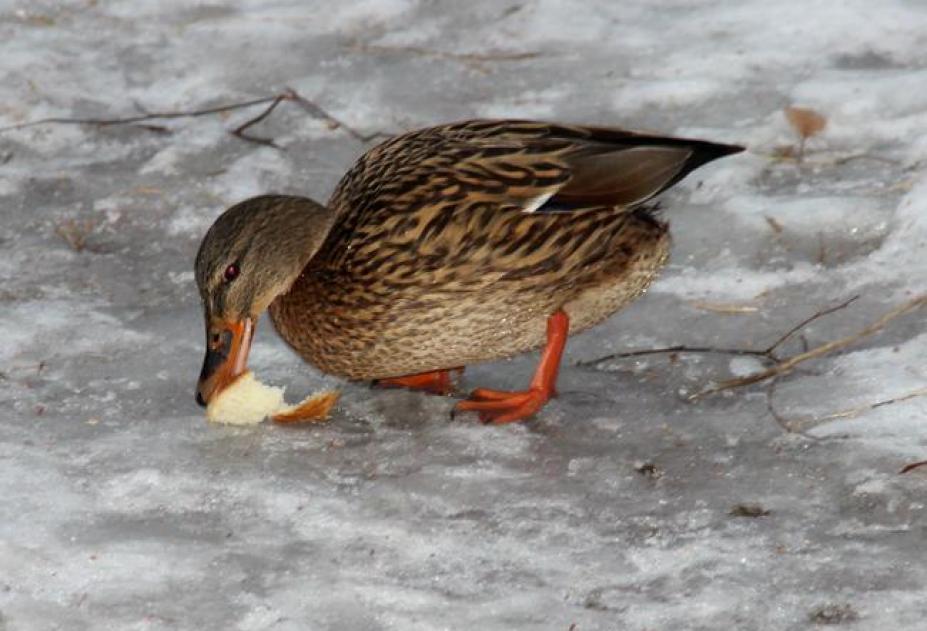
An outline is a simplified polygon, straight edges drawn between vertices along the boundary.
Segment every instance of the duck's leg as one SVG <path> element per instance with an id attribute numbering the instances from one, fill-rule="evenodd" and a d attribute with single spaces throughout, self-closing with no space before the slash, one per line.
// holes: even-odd
<path id="1" fill-rule="evenodd" d="M 377 387 L 400 387 L 425 391 L 433 394 L 448 395 L 455 391 L 450 369 L 429 372 L 377 380 L 373 383 Z M 463 367 L 451 370 L 462 372 Z"/>
<path id="2" fill-rule="evenodd" d="M 499 391 L 487 389 L 476 389 L 471 394 L 471 398 L 457 404 L 456 409 L 462 411 L 477 411 L 482 421 L 501 424 L 525 419 L 539 411 L 551 397 L 556 395 L 555 387 L 562 355 L 565 346 L 569 328 L 569 319 L 565 311 L 559 310 L 547 319 L 547 344 L 542 354 L 540 362 L 528 389 L 520 392 Z"/>

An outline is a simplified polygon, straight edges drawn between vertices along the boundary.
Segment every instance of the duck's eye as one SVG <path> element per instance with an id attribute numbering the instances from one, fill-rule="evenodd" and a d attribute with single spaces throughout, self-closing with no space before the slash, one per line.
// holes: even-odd
<path id="1" fill-rule="evenodd" d="M 224 274 L 224 278 L 226 282 L 230 282 L 234 280 L 238 277 L 240 273 L 240 269 L 238 265 L 233 263 L 228 266 L 225 270 Z"/>

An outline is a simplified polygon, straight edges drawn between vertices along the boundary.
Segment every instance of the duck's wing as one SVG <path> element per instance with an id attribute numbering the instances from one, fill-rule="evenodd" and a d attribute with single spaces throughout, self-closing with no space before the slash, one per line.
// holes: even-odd
<path id="1" fill-rule="evenodd" d="M 619 129 L 568 126 L 522 121 L 472 121 L 420 130 L 389 140 L 365 154 L 340 182 L 328 205 L 339 214 L 331 236 L 319 255 L 332 262 L 358 246 L 399 239 L 413 230 L 418 244 L 441 232 L 454 217 L 481 211 L 530 213 L 571 212 L 604 208 L 631 209 L 647 201 L 708 161 L 743 150 L 737 146 L 635 133 Z"/>
<path id="2" fill-rule="evenodd" d="M 476 144 L 504 141 L 524 144 L 526 150 L 546 151 L 553 155 L 546 156 L 562 165 L 569 173 L 569 178 L 555 191 L 547 203 L 532 209 L 537 212 L 605 206 L 629 209 L 642 204 L 679 181 L 693 170 L 717 158 L 743 151 L 743 147 L 691 139 L 652 135 L 616 128 L 561 125 L 528 121 L 469 121 L 440 128 L 442 135 Z"/>

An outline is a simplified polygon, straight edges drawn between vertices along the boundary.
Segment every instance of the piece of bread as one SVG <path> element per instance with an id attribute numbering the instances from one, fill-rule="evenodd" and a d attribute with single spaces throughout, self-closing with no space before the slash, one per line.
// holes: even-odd
<path id="1" fill-rule="evenodd" d="M 327 419 L 332 408 L 339 396 L 338 391 L 327 391 L 309 396 L 297 405 L 290 406 L 284 401 L 284 388 L 265 385 L 256 378 L 250 370 L 237 377 L 235 381 L 213 397 L 206 410 L 207 419 L 211 422 L 238 425 L 258 424 L 268 417 L 281 423 L 315 422 Z"/>
<path id="2" fill-rule="evenodd" d="M 257 380 L 250 370 L 241 375 L 232 383 L 212 398 L 207 407 L 206 413 L 208 420 L 219 423 L 243 425 L 259 423 L 285 405 L 283 388 L 268 386 Z"/>
<path id="3" fill-rule="evenodd" d="M 290 424 L 304 422 L 320 422 L 328 419 L 332 408 L 341 394 L 336 390 L 329 390 L 310 395 L 296 405 L 284 407 L 271 417 L 277 423 Z"/>

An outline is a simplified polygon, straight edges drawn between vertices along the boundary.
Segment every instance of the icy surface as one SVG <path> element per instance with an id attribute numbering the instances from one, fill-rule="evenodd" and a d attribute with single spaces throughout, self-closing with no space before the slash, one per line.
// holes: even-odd
<path id="1" fill-rule="evenodd" d="M 456 3 L 420 0 L 187 2 L 24 1 L 0 3 L 0 127 L 47 117 L 119 118 L 147 111 L 191 110 L 269 96 L 291 86 L 364 135 L 477 116 L 533 117 L 634 127 L 747 144 L 750 151 L 700 170 L 663 199 L 676 238 L 671 266 L 646 297 L 602 326 L 570 342 L 558 398 L 532 422 L 497 429 L 447 415 L 454 400 L 339 383 L 302 364 L 262 322 L 250 365 L 264 379 L 298 394 L 336 385 L 345 391 L 327 426 L 230 428 L 207 425 L 192 396 L 204 340 L 191 268 L 198 239 L 222 208 L 256 192 L 296 192 L 323 199 L 366 144 L 287 102 L 251 133 L 274 138 L 283 151 L 242 141 L 227 133 L 260 112 L 262 106 L 207 116 L 146 122 L 165 127 L 48 125 L 0 132 L 0 630 L 166 629 L 797 630 L 830 623 L 853 629 L 922 629 L 927 616 L 924 471 L 898 476 L 902 464 L 927 457 L 926 398 L 911 395 L 927 385 L 922 311 L 899 319 L 879 334 L 781 379 L 771 397 L 773 410 L 809 434 L 786 433 L 769 411 L 767 386 L 752 386 L 689 404 L 685 394 L 764 367 L 756 357 L 657 355 L 575 366 L 614 351 L 681 344 L 761 348 L 813 312 L 859 294 L 857 302 L 804 330 L 809 346 L 850 334 L 924 289 L 927 276 L 927 94 L 927 4 L 914 0 L 579 1 L 523 0 Z M 809 141 L 804 165 L 773 157 L 796 140 L 781 112 L 789 104 L 814 108 L 829 118 L 825 132 Z M 468 369 L 463 386 L 521 387 L 529 379 L 535 356 Z M 92 224 L 84 244 L 73 237 Z M 797 338 L 781 351 L 801 351 Z"/>

